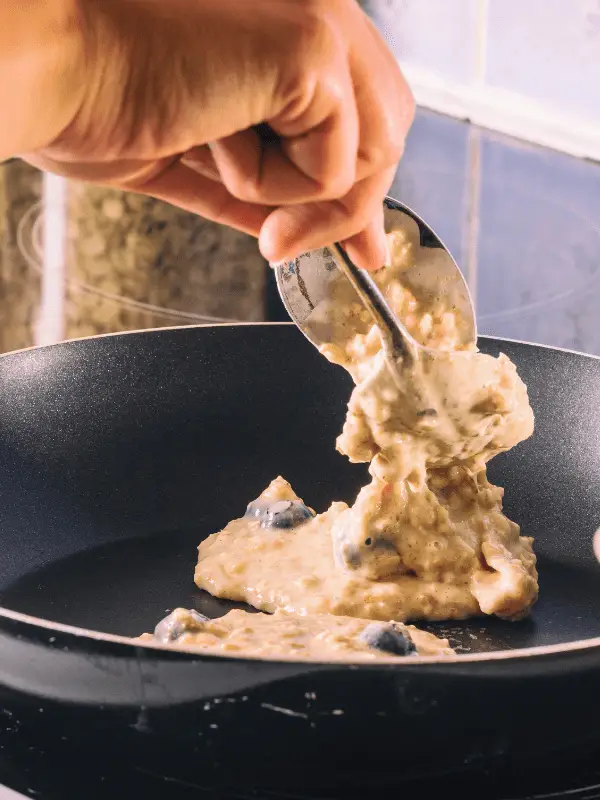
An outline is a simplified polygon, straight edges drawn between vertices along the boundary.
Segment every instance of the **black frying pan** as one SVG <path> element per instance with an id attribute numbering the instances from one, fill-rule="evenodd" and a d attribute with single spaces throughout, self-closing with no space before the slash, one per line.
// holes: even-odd
<path id="1" fill-rule="evenodd" d="M 195 655 L 136 646 L 118 638 L 148 631 L 166 611 L 182 604 L 216 617 L 231 607 L 196 590 L 192 578 L 198 541 L 234 517 L 279 473 L 314 507 L 321 511 L 334 499 L 352 500 L 367 473 L 334 452 L 351 387 L 345 371 L 327 363 L 292 325 L 243 325 L 107 336 L 0 357 L 0 709 L 20 738 L 61 755 L 76 753 L 101 765 L 123 757 L 143 773 L 191 783 L 214 773 L 232 782 L 264 781 L 277 786 L 389 786 L 408 777 L 507 761 L 515 763 L 541 753 L 563 753 L 600 738 L 600 569 L 593 558 L 592 537 L 600 522 L 600 361 L 587 356 L 523 344 L 483 339 L 480 346 L 488 353 L 507 352 L 526 381 L 537 420 L 533 438 L 491 464 L 491 479 L 506 487 L 505 511 L 536 539 L 542 595 L 531 619 L 517 624 L 482 618 L 459 624 L 429 626 L 449 637 L 463 655 L 457 662 L 364 666 L 269 662 Z"/>

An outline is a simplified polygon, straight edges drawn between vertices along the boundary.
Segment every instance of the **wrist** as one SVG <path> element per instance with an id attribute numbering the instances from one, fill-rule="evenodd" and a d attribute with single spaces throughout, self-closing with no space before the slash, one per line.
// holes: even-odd
<path id="1" fill-rule="evenodd" d="M 7 3 L 0 12 L 0 106 L 5 122 L 0 128 L 0 159 L 41 149 L 57 138 L 75 115 L 81 102 L 85 85 L 86 21 L 81 0 L 33 0 L 27 3 Z"/>

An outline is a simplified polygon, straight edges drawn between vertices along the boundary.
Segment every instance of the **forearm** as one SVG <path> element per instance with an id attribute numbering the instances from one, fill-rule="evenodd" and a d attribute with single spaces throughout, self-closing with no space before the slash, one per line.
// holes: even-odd
<path id="1" fill-rule="evenodd" d="M 56 138 L 76 113 L 82 92 L 83 61 L 85 54 L 83 31 L 84 25 L 77 0 L 0 0 L 0 160 L 43 147 Z"/>

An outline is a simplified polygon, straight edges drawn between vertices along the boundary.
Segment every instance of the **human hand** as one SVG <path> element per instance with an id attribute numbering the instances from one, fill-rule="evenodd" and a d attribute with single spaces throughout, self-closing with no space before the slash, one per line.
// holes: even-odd
<path id="1" fill-rule="evenodd" d="M 78 107 L 59 135 L 23 157 L 37 166 L 69 177 L 102 183 L 149 195 L 258 236 L 262 254 L 273 262 L 341 240 L 356 263 L 367 268 L 382 266 L 385 252 L 382 201 L 390 186 L 414 112 L 413 98 L 386 44 L 354 0 L 81 0 L 81 54 L 76 60 L 82 70 L 77 103 L 60 100 L 62 108 Z M 262 136 L 257 126 L 267 127 L 270 136 Z"/>

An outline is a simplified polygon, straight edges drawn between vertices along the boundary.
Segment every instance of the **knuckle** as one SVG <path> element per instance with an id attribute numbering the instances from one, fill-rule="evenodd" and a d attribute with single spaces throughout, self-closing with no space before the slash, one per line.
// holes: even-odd
<path id="1" fill-rule="evenodd" d="M 412 92 L 404 80 L 403 76 L 399 73 L 400 84 L 397 90 L 395 100 L 390 103 L 393 112 L 387 121 L 386 128 L 387 155 L 390 164 L 399 161 L 403 154 L 405 145 L 406 137 L 414 119 L 416 106 Z"/>
<path id="2" fill-rule="evenodd" d="M 395 130 L 390 136 L 387 142 L 386 151 L 383 156 L 380 165 L 381 168 L 385 168 L 397 164 L 400 160 L 403 154 L 405 146 L 405 132 Z"/>
<path id="3" fill-rule="evenodd" d="M 398 125 L 405 136 L 413 122 L 416 111 L 416 104 L 414 96 L 402 73 L 399 70 L 398 75 L 399 84 L 397 91 L 398 96 L 397 100 L 398 116 Z"/>
<path id="4" fill-rule="evenodd" d="M 411 126 L 415 112 L 415 102 L 409 88 L 403 83 L 403 88 L 388 93 L 387 100 L 382 101 L 374 120 L 372 118 L 370 134 L 367 141 L 361 142 L 359 150 L 359 160 L 366 170 L 366 174 L 371 174 L 398 164 L 404 152 L 407 134 Z"/>
<path id="5" fill-rule="evenodd" d="M 404 136 L 395 131 L 387 135 L 383 135 L 376 141 L 361 145 L 359 152 L 359 160 L 363 166 L 367 168 L 367 174 L 373 174 L 389 167 L 394 166 L 399 162 L 403 154 L 405 141 Z"/>

